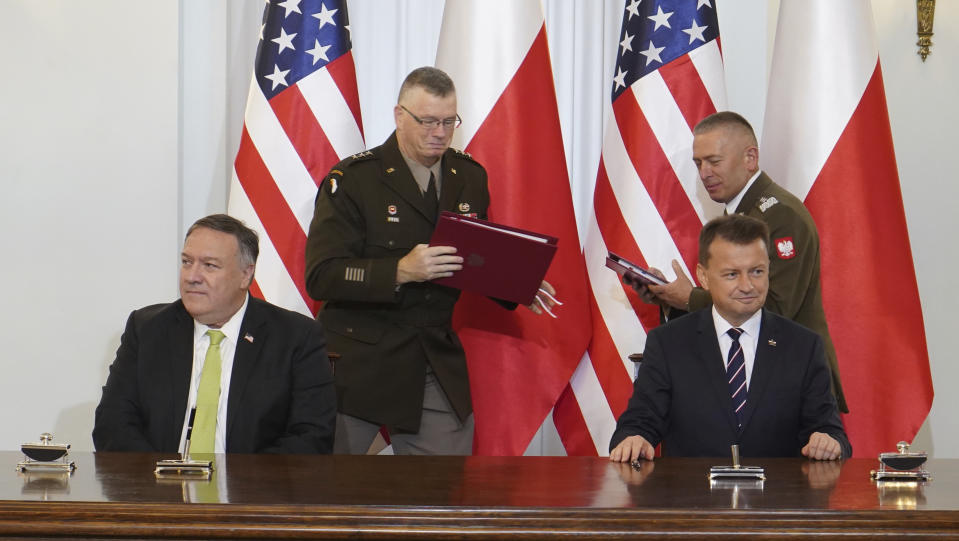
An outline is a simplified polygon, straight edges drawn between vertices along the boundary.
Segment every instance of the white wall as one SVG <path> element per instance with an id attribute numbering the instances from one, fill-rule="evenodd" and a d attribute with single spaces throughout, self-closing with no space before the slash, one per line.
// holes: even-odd
<path id="1" fill-rule="evenodd" d="M 0 63 L 5 78 L 0 101 L 0 169 L 4 190 L 0 205 L 0 222 L 8 233 L 7 263 L 2 267 L 4 356 L 0 357 L 0 408 L 11 413 L 0 424 L 0 449 L 13 449 L 47 429 L 79 449 L 91 449 L 92 413 L 127 314 L 135 307 L 175 298 L 177 255 L 183 229 L 203 214 L 225 210 L 228 183 L 238 142 L 263 4 L 262 0 L 166 0 L 158 2 L 0 0 L 5 19 L 20 21 L 0 35 L 3 51 L 29 50 L 29 54 L 6 54 Z M 949 127 L 957 125 L 959 110 L 951 100 L 959 78 L 956 67 L 959 2 L 939 1 L 932 56 L 923 64 L 915 53 L 915 6 L 903 0 L 873 0 L 888 99 L 937 395 L 933 411 L 917 442 L 938 457 L 959 457 L 959 434 L 951 415 L 959 401 L 946 393 L 959 374 L 949 339 L 955 294 L 948 294 L 947 271 L 957 260 L 951 236 L 959 233 L 959 216 L 949 208 L 959 197 L 959 186 L 948 174 L 946 157 L 953 151 Z M 546 0 L 547 23 L 567 155 L 579 210 L 591 194 L 598 158 L 603 115 L 623 1 L 577 2 Z M 369 144 L 379 144 L 392 129 L 390 112 L 400 80 L 412 68 L 433 63 L 442 9 L 439 0 L 351 1 L 350 12 L 364 126 Z M 730 107 L 744 113 L 761 133 L 767 73 L 778 3 L 718 0 Z"/>
<path id="2" fill-rule="evenodd" d="M 6 233 L 0 277 L 3 292 L 0 304 L 0 449 L 14 449 L 48 431 L 84 450 L 91 447 L 92 412 L 129 311 L 135 306 L 176 298 L 179 199 L 177 135 L 178 123 L 178 5 L 174 2 L 133 3 L 122 0 L 53 0 L 45 2 L 1 0 L 0 8 L 5 24 L 0 39 L 2 83 L 0 97 L 0 229 Z"/>

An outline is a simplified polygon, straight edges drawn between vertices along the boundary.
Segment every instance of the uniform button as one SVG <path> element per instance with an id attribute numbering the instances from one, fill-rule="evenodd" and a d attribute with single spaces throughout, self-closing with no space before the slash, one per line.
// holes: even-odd
<path id="1" fill-rule="evenodd" d="M 431 298 L 431 293 L 427 292 L 424 296 L 425 299 L 428 300 Z"/>
<path id="2" fill-rule="evenodd" d="M 395 246 L 395 241 L 391 240 L 389 241 L 388 242 L 388 246 L 392 248 L 393 247 Z"/>

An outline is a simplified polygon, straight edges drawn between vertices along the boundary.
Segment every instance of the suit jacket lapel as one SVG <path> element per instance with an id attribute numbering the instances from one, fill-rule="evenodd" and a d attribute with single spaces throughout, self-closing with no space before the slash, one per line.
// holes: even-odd
<path id="1" fill-rule="evenodd" d="M 426 206 L 423 195 L 399 149 L 395 131 L 382 147 L 381 163 L 383 168 L 381 178 L 387 185 L 403 199 L 412 206 L 424 217 L 432 223 L 436 220 L 436 216 L 431 216 Z M 445 190 L 445 176 L 442 183 Z"/>
<path id="2" fill-rule="evenodd" d="M 178 447 L 180 439 L 188 401 L 193 368 L 194 323 L 192 318 L 186 310 L 181 301 L 177 301 L 178 305 L 175 311 L 174 323 L 172 327 L 168 329 L 169 335 L 166 341 L 170 349 L 165 354 L 169 360 L 171 399 L 171 418 L 172 422 L 169 433 L 174 448 Z"/>
<path id="3" fill-rule="evenodd" d="M 732 409 L 732 402 L 724 368 L 725 364 L 718 342 L 711 310 L 702 310 L 697 313 L 700 318 L 698 327 L 697 352 L 703 369 L 706 375 L 716 407 L 721 408 L 725 413 L 729 427 L 734 435 L 738 432 L 738 424 Z"/>
<path id="4" fill-rule="evenodd" d="M 237 416 L 243 401 L 243 396 L 259 359 L 259 354 L 267 338 L 267 330 L 259 299 L 250 297 L 246 312 L 241 325 L 234 355 L 228 401 L 226 443 L 229 450 L 230 434 L 235 427 Z"/>
<path id="5" fill-rule="evenodd" d="M 768 316 L 768 312 L 763 308 L 759 337 L 752 369 L 746 404 L 743 415 L 743 431 L 747 428 L 750 420 L 757 407 L 762 401 L 762 397 L 776 368 L 776 338 L 779 328 L 778 324 Z"/>

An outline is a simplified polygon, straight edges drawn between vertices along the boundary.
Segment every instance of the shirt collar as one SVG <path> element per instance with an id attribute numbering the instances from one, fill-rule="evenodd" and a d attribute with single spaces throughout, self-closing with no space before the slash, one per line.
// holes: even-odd
<path id="1" fill-rule="evenodd" d="M 423 193 L 427 190 L 431 172 L 435 179 L 437 193 L 440 189 L 442 165 L 442 157 L 431 166 L 428 167 L 408 157 L 400 152 L 417 184 Z"/>
<path id="2" fill-rule="evenodd" d="M 748 190 L 756 180 L 761 173 L 761 169 L 757 171 L 747 182 L 741 191 L 731 200 L 725 205 L 726 214 L 734 214 L 737 208 Z"/>
<path id="3" fill-rule="evenodd" d="M 755 312 L 748 320 L 737 328 L 743 330 L 744 334 L 754 340 L 758 340 L 758 335 L 760 330 L 762 309 Z M 733 325 L 724 319 L 718 312 L 714 304 L 711 311 L 716 332 L 718 337 L 724 336 Z"/>
<path id="4" fill-rule="evenodd" d="M 243 304 L 231 318 L 218 329 L 224 334 L 225 338 L 230 340 L 235 344 L 238 340 L 240 329 L 249 301 L 249 294 L 247 294 Z M 199 322 L 194 319 L 194 343 L 204 336 L 207 331 L 212 328 Z"/>

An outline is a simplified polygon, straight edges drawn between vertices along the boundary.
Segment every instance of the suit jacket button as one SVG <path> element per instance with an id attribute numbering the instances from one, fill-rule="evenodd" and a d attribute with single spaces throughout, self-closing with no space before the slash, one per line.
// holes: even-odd
<path id="1" fill-rule="evenodd" d="M 429 300 L 431 297 L 431 293 L 427 292 L 426 294 L 425 292 L 424 298 L 425 300 Z"/>
<path id="2" fill-rule="evenodd" d="M 392 248 L 393 247 L 395 246 L 395 241 L 391 240 L 387 242 L 388 246 Z"/>

